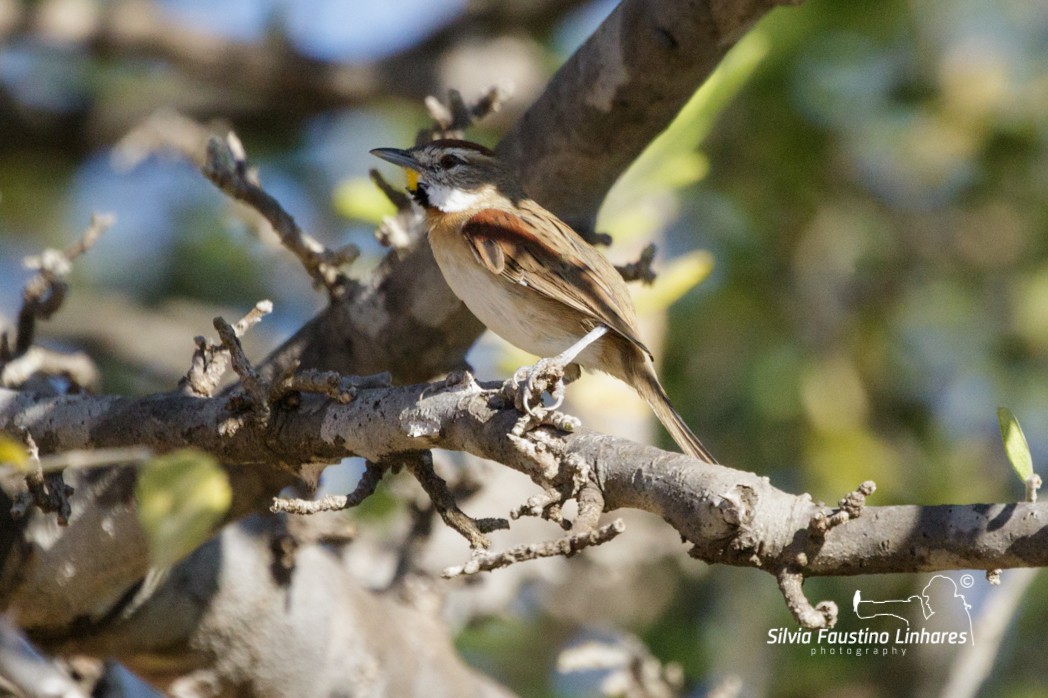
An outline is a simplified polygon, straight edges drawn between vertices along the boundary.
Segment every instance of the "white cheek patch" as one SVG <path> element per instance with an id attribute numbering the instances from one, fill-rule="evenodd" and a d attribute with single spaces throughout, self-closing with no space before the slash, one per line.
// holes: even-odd
<path id="1" fill-rule="evenodd" d="M 475 207 L 482 197 L 481 192 L 469 192 L 429 182 L 426 186 L 426 193 L 430 204 L 443 212 L 450 213 L 465 211 Z"/>

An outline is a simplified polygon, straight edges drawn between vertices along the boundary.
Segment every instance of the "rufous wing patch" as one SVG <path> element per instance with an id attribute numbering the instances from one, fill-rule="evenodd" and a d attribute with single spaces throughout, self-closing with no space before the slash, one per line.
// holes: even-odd
<path id="1" fill-rule="evenodd" d="M 462 229 L 462 233 L 480 263 L 491 272 L 517 285 L 529 287 L 536 293 L 573 309 L 589 319 L 589 324 L 603 324 L 651 356 L 650 352 L 639 338 L 628 293 L 617 271 L 595 250 L 591 248 L 563 223 L 544 210 L 534 207 L 519 214 L 505 210 L 485 209 L 471 216 Z M 543 235 L 537 235 L 535 226 L 544 224 Z"/>

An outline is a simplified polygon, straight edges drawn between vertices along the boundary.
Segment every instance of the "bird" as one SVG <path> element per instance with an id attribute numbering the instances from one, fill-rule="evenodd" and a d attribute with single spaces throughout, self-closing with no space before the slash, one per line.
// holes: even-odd
<path id="1" fill-rule="evenodd" d="M 470 141 L 455 139 L 437 139 L 408 149 L 376 148 L 369 153 L 406 170 L 409 194 L 424 211 L 428 240 L 437 263 L 450 289 L 486 327 L 516 347 L 542 358 L 530 375 L 542 368 L 559 369 L 561 376 L 576 365 L 606 373 L 630 385 L 646 402 L 683 452 L 712 464 L 717 462 L 677 412 L 658 379 L 651 354 L 640 337 L 636 312 L 625 280 L 606 257 L 558 217 L 530 198 L 512 171 L 490 149 Z"/>

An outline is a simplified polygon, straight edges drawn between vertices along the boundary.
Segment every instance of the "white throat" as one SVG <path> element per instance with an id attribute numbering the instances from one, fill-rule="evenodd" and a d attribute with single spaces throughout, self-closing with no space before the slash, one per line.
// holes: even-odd
<path id="1" fill-rule="evenodd" d="M 425 187 L 428 200 L 431 205 L 446 213 L 452 213 L 466 211 L 476 206 L 483 196 L 482 192 L 470 192 L 434 183 L 427 183 Z"/>

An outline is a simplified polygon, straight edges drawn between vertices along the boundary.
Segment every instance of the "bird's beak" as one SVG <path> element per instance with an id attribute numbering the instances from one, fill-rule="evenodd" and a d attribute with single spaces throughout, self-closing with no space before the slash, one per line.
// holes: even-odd
<path id="1" fill-rule="evenodd" d="M 404 168 L 406 172 L 408 183 L 408 189 L 413 191 L 417 188 L 418 178 L 418 173 L 421 167 L 418 161 L 409 151 L 395 148 L 377 148 L 368 151 L 373 155 L 386 161 Z"/>
<path id="2" fill-rule="evenodd" d="M 370 150 L 370 154 L 402 167 L 418 171 L 420 166 L 417 160 L 409 151 L 395 148 L 378 148 Z"/>

